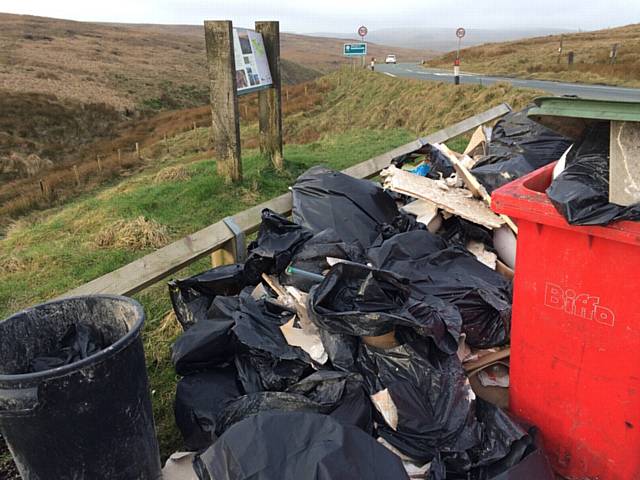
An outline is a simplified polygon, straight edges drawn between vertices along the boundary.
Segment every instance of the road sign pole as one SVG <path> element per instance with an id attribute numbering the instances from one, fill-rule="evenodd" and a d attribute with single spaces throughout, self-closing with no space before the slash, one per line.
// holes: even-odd
<path id="1" fill-rule="evenodd" d="M 458 39 L 456 58 L 454 62 L 454 85 L 460 85 L 460 57 L 461 39 L 465 36 L 466 32 L 464 28 L 461 27 L 456 30 L 456 35 Z"/>
<path id="2" fill-rule="evenodd" d="M 365 37 L 368 33 L 368 30 L 366 26 L 363 25 L 358 28 L 358 34 L 361 38 L 361 40 L 365 47 L 364 46 L 364 51 L 362 55 L 362 68 L 366 68 L 366 58 L 367 50 L 365 41 Z"/>
<path id="3" fill-rule="evenodd" d="M 460 82 L 459 70 L 460 68 L 460 49 L 461 39 L 462 38 L 458 37 L 458 45 L 457 50 L 456 59 L 454 63 L 454 84 L 459 86 Z"/>

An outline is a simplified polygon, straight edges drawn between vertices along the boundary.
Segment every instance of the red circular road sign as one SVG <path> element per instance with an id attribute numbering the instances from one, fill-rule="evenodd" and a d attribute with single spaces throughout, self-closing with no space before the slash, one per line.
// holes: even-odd
<path id="1" fill-rule="evenodd" d="M 465 36 L 466 32 L 467 31 L 463 28 L 461 27 L 456 30 L 456 35 L 458 38 L 462 38 Z"/>
<path id="2" fill-rule="evenodd" d="M 366 26 L 360 26 L 358 30 L 358 32 L 359 36 L 363 37 L 367 35 L 368 34 L 368 30 Z"/>

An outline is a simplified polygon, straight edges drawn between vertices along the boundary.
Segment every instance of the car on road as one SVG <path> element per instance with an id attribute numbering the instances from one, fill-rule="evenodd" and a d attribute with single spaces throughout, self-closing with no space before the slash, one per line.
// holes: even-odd
<path id="1" fill-rule="evenodd" d="M 388 54 L 385 60 L 386 65 L 387 64 L 396 64 L 397 62 L 396 55 L 392 54 Z"/>

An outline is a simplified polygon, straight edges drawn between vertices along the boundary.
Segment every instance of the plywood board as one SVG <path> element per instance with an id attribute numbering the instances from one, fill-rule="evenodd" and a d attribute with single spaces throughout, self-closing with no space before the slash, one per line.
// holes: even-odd
<path id="1" fill-rule="evenodd" d="M 464 166 L 447 146 L 443 144 L 437 144 L 436 147 L 449 158 L 457 174 L 463 181 L 466 187 L 472 192 L 474 196 L 482 200 L 489 208 L 491 205 L 491 197 L 483 186 L 468 169 Z M 499 215 L 517 236 L 518 231 L 517 227 L 513 221 L 506 215 Z"/>
<path id="2" fill-rule="evenodd" d="M 447 187 L 438 181 L 416 175 L 399 169 L 394 166 L 390 166 L 379 174 L 384 178 L 384 187 L 396 192 L 432 202 L 443 210 L 467 220 L 493 229 L 498 228 L 506 222 L 496 214 L 481 200 L 474 198 L 470 191 L 464 189 Z"/>

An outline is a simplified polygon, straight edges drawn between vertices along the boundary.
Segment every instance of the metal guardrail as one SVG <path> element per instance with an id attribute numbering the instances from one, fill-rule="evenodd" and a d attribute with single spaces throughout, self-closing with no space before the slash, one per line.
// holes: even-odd
<path id="1" fill-rule="evenodd" d="M 91 294 L 112 294 L 129 295 L 134 294 L 184 268 L 207 255 L 222 249 L 232 251 L 235 247 L 236 233 L 241 230 L 246 235 L 256 232 L 261 222 L 261 211 L 266 208 L 287 216 L 291 212 L 292 204 L 291 192 L 289 192 L 268 201 L 238 213 L 172 243 L 137 260 L 78 287 L 62 295 L 64 297 Z M 344 173 L 357 178 L 370 178 L 375 176 L 395 158 L 418 150 L 427 143 L 441 143 L 498 118 L 511 111 L 509 105 L 503 103 L 486 111 L 385 153 L 343 170 Z M 229 218 L 235 226 L 232 231 L 229 227 Z"/>

